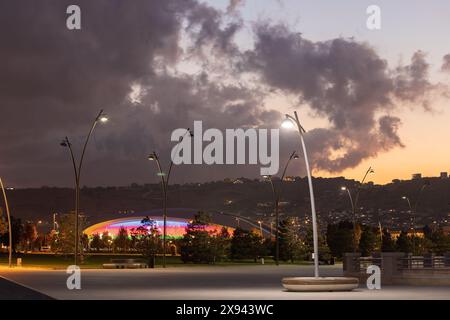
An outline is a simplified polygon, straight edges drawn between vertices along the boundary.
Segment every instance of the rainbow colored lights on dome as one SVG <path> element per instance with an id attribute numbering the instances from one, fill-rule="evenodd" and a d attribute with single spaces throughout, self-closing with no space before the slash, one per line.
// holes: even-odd
<path id="1" fill-rule="evenodd" d="M 123 218 L 105 221 L 91 226 L 85 229 L 84 233 L 90 237 L 96 234 L 102 234 L 107 231 L 113 238 L 117 235 L 120 229 L 123 228 L 127 230 L 130 235 L 132 229 L 136 229 L 141 226 L 141 222 L 144 217 L 130 217 L 128 218 Z M 186 228 L 191 221 L 187 219 L 175 218 L 167 217 L 167 223 L 166 227 L 167 237 L 173 239 L 182 238 L 186 231 Z M 160 232 L 160 234 L 163 234 L 163 217 L 148 217 L 156 222 L 156 225 Z M 221 225 L 213 224 L 206 227 L 206 230 L 213 233 L 220 232 L 223 226 Z M 232 232 L 232 228 L 228 228 L 230 233 Z"/>

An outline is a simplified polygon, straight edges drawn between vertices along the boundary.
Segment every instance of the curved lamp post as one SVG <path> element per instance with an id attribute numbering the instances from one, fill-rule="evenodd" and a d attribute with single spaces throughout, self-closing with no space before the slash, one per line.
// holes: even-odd
<path id="1" fill-rule="evenodd" d="M 8 260 L 9 268 L 13 267 L 12 266 L 12 234 L 11 219 L 8 201 L 7 198 L 5 189 L 1 177 L 0 179 L 0 186 L 2 190 L 5 206 L 7 215 L 8 225 L 9 242 L 8 255 Z"/>
<path id="2" fill-rule="evenodd" d="M 412 222 L 413 238 L 412 236 L 413 244 L 413 254 L 415 254 L 415 236 L 416 232 L 415 227 L 415 213 L 412 207 L 409 197 L 405 196 L 402 196 L 402 199 L 407 201 L 408 205 L 408 206 L 413 217 Z"/>
<path id="3" fill-rule="evenodd" d="M 102 109 L 100 111 L 94 120 L 85 141 L 80 160 L 77 166 L 74 154 L 71 143 L 67 137 L 59 144 L 63 147 L 67 147 L 69 149 L 75 176 L 75 226 L 75 244 L 74 261 L 75 265 L 78 265 L 79 238 L 79 218 L 80 196 L 80 185 L 81 173 L 83 161 L 89 140 L 98 122 L 105 123 L 108 121 L 106 114 L 105 115 Z"/>
<path id="4" fill-rule="evenodd" d="M 294 128 L 296 124 L 300 138 L 304 155 L 306 168 L 307 172 L 310 195 L 313 230 L 314 254 L 314 277 L 290 277 L 282 279 L 282 284 L 288 291 L 350 291 L 358 287 L 359 282 L 358 278 L 350 277 L 319 277 L 319 262 L 318 239 L 318 230 L 316 214 L 312 180 L 305 144 L 303 135 L 306 132 L 300 123 L 297 112 L 294 112 L 294 117 L 287 115 L 282 125 L 285 128 Z"/>
<path id="5" fill-rule="evenodd" d="M 340 190 L 345 191 L 348 195 L 350 202 L 352 211 L 352 215 L 353 233 L 353 251 L 355 254 L 356 250 L 356 222 L 355 211 L 355 207 L 352 196 L 350 190 L 346 187 L 344 186 L 340 188 L 342 189 Z"/>
<path id="6" fill-rule="evenodd" d="M 293 151 L 290 156 L 285 166 L 282 174 L 278 191 L 276 189 L 273 182 L 272 176 L 264 176 L 264 178 L 268 179 L 271 185 L 272 190 L 274 199 L 275 219 L 275 227 L 276 225 L 275 232 L 276 233 L 275 240 L 275 260 L 277 267 L 279 264 L 279 204 L 281 196 L 282 191 L 282 187 L 285 175 L 290 162 L 294 159 L 298 159 L 299 157 L 295 151 Z"/>
<path id="7" fill-rule="evenodd" d="M 358 206 L 358 204 L 360 192 L 364 184 L 365 180 L 369 174 L 371 174 L 375 173 L 375 172 L 372 167 L 369 167 L 364 176 L 362 180 L 361 179 L 361 184 L 358 186 L 356 194 L 355 199 L 354 205 L 357 210 Z"/>
<path id="8" fill-rule="evenodd" d="M 314 274 L 316 278 L 319 277 L 319 263 L 318 240 L 318 233 L 316 213 L 314 195 L 312 181 L 311 172 L 308 159 L 307 152 L 304 140 L 304 136 L 305 130 L 301 125 L 296 111 L 294 111 L 294 118 L 286 113 L 286 119 L 283 121 L 282 126 L 283 128 L 292 129 L 296 124 L 299 135 L 304 155 L 305 162 L 308 179 L 312 215 L 313 235 L 314 259 Z"/>
<path id="9" fill-rule="evenodd" d="M 148 160 L 156 162 L 158 170 L 158 174 L 161 179 L 161 183 L 163 194 L 163 268 L 167 267 L 166 266 L 166 246 L 167 224 L 167 199 L 168 185 L 173 166 L 173 160 L 171 159 L 168 172 L 166 177 L 165 173 L 162 171 L 162 167 L 159 158 L 158 154 L 154 151 L 148 156 Z M 185 134 L 181 137 L 180 142 L 188 134 L 191 138 L 193 135 L 188 127 Z"/>
<path id="10" fill-rule="evenodd" d="M 357 206 L 359 199 L 360 192 L 368 175 L 374 173 L 374 170 L 370 167 L 369 167 L 364 176 L 359 186 L 358 186 L 354 200 L 349 189 L 350 188 L 344 187 L 346 186 L 341 187 L 341 190 L 347 192 L 351 205 L 352 210 L 353 230 L 353 251 L 355 254 L 356 250 L 356 211 L 358 207 Z"/>

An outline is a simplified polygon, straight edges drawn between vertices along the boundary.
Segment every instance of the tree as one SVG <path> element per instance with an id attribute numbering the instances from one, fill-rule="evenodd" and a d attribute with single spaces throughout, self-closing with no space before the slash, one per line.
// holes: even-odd
<path id="1" fill-rule="evenodd" d="M 68 214 L 58 215 L 58 232 L 53 235 L 52 244 L 52 251 L 56 252 L 60 252 L 66 255 L 70 254 L 74 254 L 75 250 L 75 213 L 70 213 Z M 79 232 L 80 248 L 84 248 L 81 244 L 81 233 L 86 220 L 85 216 L 79 215 Z M 83 254 L 83 250 L 80 250 L 79 254 L 82 255 Z"/>
<path id="2" fill-rule="evenodd" d="M 109 232 L 108 231 L 104 231 L 101 236 L 102 242 L 104 243 L 104 247 L 109 249 L 107 250 L 110 250 L 111 249 L 112 241 L 113 243 L 112 238 Z"/>
<path id="3" fill-rule="evenodd" d="M 410 238 L 407 233 L 403 229 L 396 241 L 396 247 L 397 251 L 407 253 L 411 253 L 413 248 L 411 239 Z"/>
<path id="4" fill-rule="evenodd" d="M 97 233 L 92 236 L 92 239 L 90 243 L 90 247 L 94 249 L 98 252 L 102 247 L 103 249 L 103 243 L 101 239 L 99 234 Z"/>
<path id="5" fill-rule="evenodd" d="M 290 260 L 293 263 L 295 259 L 303 258 L 305 254 L 305 247 L 300 236 L 299 231 L 299 227 L 298 218 L 294 217 L 287 217 L 280 222 L 279 230 L 280 255 L 281 260 L 286 261 Z"/>
<path id="6" fill-rule="evenodd" d="M 442 228 L 438 228 L 438 229 L 432 232 L 430 236 L 431 244 L 431 251 L 437 255 L 442 255 L 446 253 L 450 252 L 450 237 L 445 235 Z"/>
<path id="7" fill-rule="evenodd" d="M 11 217 L 12 240 L 12 251 L 15 252 L 17 251 L 17 247 L 20 243 L 22 241 L 23 233 L 23 225 L 20 218 L 17 218 Z M 8 232 L 3 235 L 3 243 L 9 246 L 9 234 Z"/>
<path id="8" fill-rule="evenodd" d="M 113 240 L 114 250 L 117 251 L 121 252 L 119 251 L 125 252 L 128 250 L 129 246 L 129 241 L 128 232 L 126 228 L 121 227 L 118 232 L 117 237 Z"/>
<path id="9" fill-rule="evenodd" d="M 141 225 L 135 229 L 131 229 L 131 234 L 134 239 L 137 250 L 145 257 L 148 262 L 148 265 L 153 268 L 155 265 L 155 261 L 156 255 L 160 248 L 160 233 L 157 226 L 156 222 L 148 217 L 146 217 L 141 221 Z"/>
<path id="10" fill-rule="evenodd" d="M 371 255 L 372 252 L 374 252 L 377 244 L 377 238 L 375 233 L 371 227 L 367 226 L 363 226 L 362 229 L 361 237 L 359 243 L 359 248 L 362 256 L 367 256 Z"/>
<path id="11" fill-rule="evenodd" d="M 230 255 L 231 259 L 235 260 L 242 259 L 252 259 L 256 262 L 258 257 L 264 255 L 264 247 L 262 243 L 262 239 L 260 235 L 255 232 L 242 229 L 238 227 L 234 230 L 233 235 L 231 242 L 231 246 Z"/>
<path id="12" fill-rule="evenodd" d="M 329 248 L 331 252 L 332 256 L 342 258 L 343 254 L 347 252 L 353 252 L 353 247 L 354 241 L 353 234 L 353 223 L 346 221 L 342 221 L 336 224 L 330 224 L 327 226 L 326 239 Z"/>
<path id="13" fill-rule="evenodd" d="M 389 233 L 387 229 L 384 229 L 383 231 L 382 244 L 382 252 L 393 252 L 396 250 L 396 246 L 395 242 L 392 238 L 390 233 Z"/>
<path id="14" fill-rule="evenodd" d="M 230 253 L 231 239 L 228 229 L 226 227 L 222 227 L 221 231 L 216 235 L 215 234 L 213 238 L 214 252 L 215 257 L 214 258 L 214 262 L 216 261 L 220 261 L 224 259 L 229 256 Z"/>
<path id="15" fill-rule="evenodd" d="M 185 235 L 183 237 L 180 243 L 180 248 L 181 260 L 185 263 L 189 262 L 198 263 L 213 263 L 217 255 L 216 249 L 215 240 L 212 234 L 205 229 L 211 223 L 211 219 L 210 215 L 204 212 L 200 211 L 194 217 L 193 221 L 187 226 Z"/>
<path id="16" fill-rule="evenodd" d="M 328 246 L 327 241 L 322 234 L 319 233 L 318 238 L 319 261 L 322 261 L 326 263 L 330 263 L 332 258 L 331 250 Z M 310 228 L 307 232 L 305 239 L 306 257 L 308 260 L 312 259 L 312 255 L 314 252 L 313 232 Z M 350 240 L 352 239 L 351 237 Z"/>
<path id="17" fill-rule="evenodd" d="M 0 236 L 8 232 L 8 225 L 6 220 L 4 216 L 3 215 L 3 210 L 0 206 Z"/>
<path id="18" fill-rule="evenodd" d="M 33 247 L 34 243 L 38 236 L 37 231 L 36 225 L 32 223 L 26 223 L 24 229 L 22 240 L 23 240 L 23 248 L 30 251 L 34 248 Z"/>

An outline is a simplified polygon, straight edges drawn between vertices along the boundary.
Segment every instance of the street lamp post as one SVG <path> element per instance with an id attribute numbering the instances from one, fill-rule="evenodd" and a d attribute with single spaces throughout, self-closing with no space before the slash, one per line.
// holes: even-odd
<path id="1" fill-rule="evenodd" d="M 408 205 L 408 206 L 413 217 L 412 221 L 413 241 L 413 256 L 415 253 L 415 232 L 416 234 L 415 227 L 415 213 L 412 207 L 409 197 L 405 196 L 403 196 L 402 199 L 407 201 Z"/>
<path id="2" fill-rule="evenodd" d="M 355 254 L 356 250 L 356 221 L 355 212 L 355 208 L 352 196 L 350 190 L 346 187 L 345 186 L 341 187 L 342 192 L 343 191 L 346 191 L 348 195 L 350 202 L 352 211 L 353 233 L 353 251 Z"/>
<path id="3" fill-rule="evenodd" d="M 420 198 L 421 195 L 423 191 L 429 184 L 430 183 L 426 183 L 424 184 L 423 184 L 418 193 L 417 198 L 414 204 L 414 206 L 412 206 L 410 200 L 407 196 L 403 196 L 402 199 L 407 201 L 411 213 L 413 217 L 413 223 L 412 221 L 413 227 L 413 254 L 415 251 L 415 247 L 416 227 L 416 213 Z"/>
<path id="4" fill-rule="evenodd" d="M 362 180 L 361 179 L 361 184 L 358 186 L 355 198 L 355 200 L 354 204 L 356 209 L 358 208 L 359 197 L 361 189 L 364 184 L 365 180 L 369 174 L 371 174 L 375 173 L 375 172 L 372 167 L 369 167 L 364 176 Z"/>
<path id="5" fill-rule="evenodd" d="M 312 181 L 311 172 L 308 159 L 304 138 L 305 129 L 301 125 L 296 111 L 294 111 L 294 118 L 286 113 L 286 118 L 283 122 L 282 127 L 287 128 L 293 128 L 295 123 L 297 127 L 304 155 L 305 162 L 308 179 L 312 215 L 313 233 L 314 260 L 314 274 L 317 279 L 319 276 L 319 263 L 318 240 L 318 233 L 316 213 L 314 195 Z"/>
<path id="6" fill-rule="evenodd" d="M 356 237 L 356 211 L 358 207 L 358 204 L 360 192 L 368 175 L 374 173 L 374 170 L 370 167 L 369 167 L 364 176 L 360 184 L 357 188 L 356 194 L 354 200 L 355 198 L 354 202 L 350 191 L 349 188 L 345 187 L 346 186 L 341 187 L 342 192 L 343 191 L 347 191 L 350 201 L 352 210 L 353 230 L 353 251 L 355 254 L 356 250 L 356 246 L 357 242 Z"/>
<path id="7" fill-rule="evenodd" d="M 318 224 L 316 215 L 315 204 L 313 189 L 311 172 L 308 159 L 304 138 L 305 129 L 301 125 L 296 111 L 293 117 L 288 114 L 283 122 L 282 127 L 287 128 L 294 128 L 296 126 L 299 134 L 304 156 L 309 185 L 311 208 L 313 232 L 314 260 L 314 277 L 291 277 L 283 278 L 282 281 L 283 286 L 288 290 L 293 291 L 345 291 L 350 291 L 358 287 L 359 279 L 352 277 L 319 277 L 319 262 L 318 239 Z"/>
<path id="8" fill-rule="evenodd" d="M 262 221 L 259 220 L 258 222 L 261 236 L 262 239 L 264 239 L 264 237 L 262 227 Z"/>
<path id="9" fill-rule="evenodd" d="M 5 189 L 1 177 L 0 179 L 0 186 L 2 190 L 5 206 L 7 215 L 8 225 L 8 232 L 9 236 L 8 241 L 9 239 L 8 254 L 8 264 L 10 269 L 12 266 L 12 232 L 11 219 L 8 201 L 7 198 Z"/>
<path id="10" fill-rule="evenodd" d="M 277 267 L 279 264 L 279 204 L 281 196 L 282 191 L 282 187 L 286 172 L 290 162 L 294 159 L 298 159 L 299 157 L 295 151 L 293 151 L 290 156 L 285 166 L 282 174 L 278 191 L 276 189 L 273 182 L 272 176 L 265 176 L 270 182 L 273 194 L 274 199 L 275 219 L 275 227 L 276 225 L 275 231 L 276 235 L 275 236 L 275 260 Z"/>
<path id="11" fill-rule="evenodd" d="M 171 160 L 166 178 L 165 174 L 162 170 L 162 167 L 160 162 L 159 157 L 155 151 L 148 156 L 148 160 L 156 162 L 158 170 L 159 177 L 160 175 L 163 194 L 163 268 L 167 267 L 166 266 L 166 246 L 167 224 L 167 199 L 168 187 L 169 181 L 173 166 L 173 160 Z M 180 141 L 182 140 L 189 134 L 190 137 L 194 136 L 188 127 L 185 134 L 181 137 Z"/>
<path id="12" fill-rule="evenodd" d="M 85 141 L 80 160 L 77 166 L 74 154 L 71 143 L 67 137 L 62 141 L 60 145 L 69 149 L 75 176 L 75 240 L 75 244 L 74 261 L 75 265 L 78 265 L 79 237 L 79 218 L 80 196 L 80 183 L 82 166 L 84 158 L 88 143 L 93 132 L 98 122 L 104 123 L 108 121 L 107 117 L 101 109 L 93 122 L 90 129 Z"/>

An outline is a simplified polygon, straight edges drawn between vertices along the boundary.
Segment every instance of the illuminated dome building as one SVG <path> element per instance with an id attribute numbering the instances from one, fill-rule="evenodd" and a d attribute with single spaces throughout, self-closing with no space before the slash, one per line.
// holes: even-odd
<path id="1" fill-rule="evenodd" d="M 139 216 L 135 217 L 130 217 L 110 220 L 92 225 L 84 230 L 85 234 L 91 237 L 95 234 L 102 234 L 107 231 L 113 238 L 117 235 L 120 229 L 123 228 L 127 230 L 129 235 L 132 231 L 132 229 L 137 229 L 142 225 L 141 222 L 146 216 Z M 182 238 L 186 231 L 186 228 L 192 220 L 188 219 L 167 217 L 167 226 L 166 230 L 168 239 L 177 239 Z M 159 216 L 149 216 L 149 219 L 154 220 L 161 235 L 163 234 L 163 217 Z M 212 232 L 220 232 L 223 227 L 222 225 L 214 224 L 206 226 L 206 230 Z M 234 228 L 227 227 L 231 234 Z"/>

